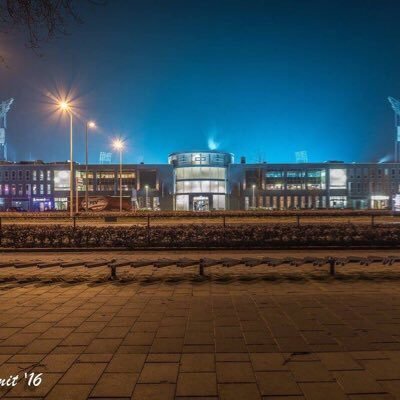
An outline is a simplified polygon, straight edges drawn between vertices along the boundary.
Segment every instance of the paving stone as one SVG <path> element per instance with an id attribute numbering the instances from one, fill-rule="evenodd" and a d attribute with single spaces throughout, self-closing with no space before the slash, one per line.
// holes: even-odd
<path id="1" fill-rule="evenodd" d="M 238 383 L 255 382 L 255 377 L 250 362 L 216 362 L 217 379 L 218 383 Z"/>
<path id="2" fill-rule="evenodd" d="M 333 377 L 320 361 L 312 361 L 300 362 L 296 361 L 294 362 L 290 361 L 287 364 L 297 382 L 315 382 L 332 381 Z"/>
<path id="3" fill-rule="evenodd" d="M 262 395 L 265 396 L 301 395 L 302 393 L 299 387 L 290 372 L 282 371 L 275 371 L 271 372 L 256 372 L 256 378 Z"/>
<path id="4" fill-rule="evenodd" d="M 390 380 L 388 381 L 380 381 L 379 384 L 383 387 L 385 391 L 391 394 L 397 398 L 400 398 L 400 380 Z"/>
<path id="5" fill-rule="evenodd" d="M 180 365 L 180 372 L 214 372 L 216 367 L 214 354 L 183 354 L 181 358 Z"/>
<path id="6" fill-rule="evenodd" d="M 381 393 L 385 392 L 381 385 L 375 381 L 373 377 L 365 371 L 337 371 L 332 373 L 333 374 L 343 389 L 346 394 L 360 394 Z"/>
<path id="7" fill-rule="evenodd" d="M 375 379 L 380 380 L 400 380 L 400 371 L 399 364 L 391 360 L 361 360 L 360 363 Z"/>
<path id="8" fill-rule="evenodd" d="M 197 372 L 195 373 L 180 373 L 178 377 L 178 381 L 177 385 L 176 396 L 217 396 L 217 389 L 216 374 L 209 372 Z"/>
<path id="9" fill-rule="evenodd" d="M 91 393 L 91 397 L 113 398 L 118 397 L 131 397 L 132 393 L 137 381 L 138 374 L 130 373 L 125 373 L 120 372 L 116 373 L 103 373 L 99 380 L 93 389 Z"/>
<path id="10" fill-rule="evenodd" d="M 77 358 L 79 356 L 75 354 L 50 354 L 43 359 L 40 363 L 45 372 L 63 372 L 67 371 Z"/>
<path id="11" fill-rule="evenodd" d="M 363 369 L 359 362 L 353 359 L 349 354 L 342 352 L 334 352 L 330 353 L 317 353 L 322 362 L 328 370 L 332 371 L 349 370 L 359 370 Z"/>
<path id="12" fill-rule="evenodd" d="M 155 338 L 151 347 L 151 352 L 154 353 L 178 353 L 182 352 L 183 344 L 183 339 L 179 338 Z"/>
<path id="13" fill-rule="evenodd" d="M 131 372 L 140 373 L 144 364 L 146 359 L 146 355 L 142 354 L 115 354 L 110 362 L 107 367 L 106 372 Z"/>
<path id="14" fill-rule="evenodd" d="M 88 398 L 91 391 L 94 385 L 67 385 L 57 384 L 51 391 L 47 397 L 46 395 L 46 400 L 85 400 Z"/>
<path id="15" fill-rule="evenodd" d="M 298 383 L 301 389 L 305 395 L 308 400 L 346 400 L 347 397 L 340 386 L 337 382 L 313 382 L 311 383 Z"/>
<path id="16" fill-rule="evenodd" d="M 268 353 L 264 354 L 252 353 L 250 356 L 251 362 L 255 371 L 287 371 L 288 367 L 285 359 L 282 354 L 278 353 Z"/>
<path id="17" fill-rule="evenodd" d="M 176 384 L 142 384 L 138 383 L 135 387 L 133 395 L 131 400 L 173 400 L 175 397 L 175 392 Z"/>
<path id="18" fill-rule="evenodd" d="M 106 363 L 74 363 L 71 367 L 63 376 L 60 382 L 62 384 L 95 384 L 105 369 L 107 365 Z"/>
<path id="19" fill-rule="evenodd" d="M 248 383 L 234 383 L 230 384 L 218 384 L 219 394 L 219 398 L 222 400 L 244 400 L 242 399 L 251 400 L 257 400 L 262 398 L 259 392 L 258 388 L 256 384 Z"/>
<path id="20" fill-rule="evenodd" d="M 122 339 L 94 339 L 88 346 L 85 351 L 87 353 L 111 353 L 115 352 L 122 341 Z"/>
<path id="21" fill-rule="evenodd" d="M 179 363 L 146 363 L 144 366 L 139 378 L 139 383 L 176 383 L 178 373 Z"/>

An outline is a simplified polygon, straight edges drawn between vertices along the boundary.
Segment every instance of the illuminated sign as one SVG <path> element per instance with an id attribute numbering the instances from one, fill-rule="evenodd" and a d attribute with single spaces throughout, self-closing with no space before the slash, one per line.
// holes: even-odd
<path id="1" fill-rule="evenodd" d="M 54 190 L 57 191 L 65 191 L 70 190 L 70 171 L 64 170 L 57 170 L 59 171 L 54 171 Z"/>
<path id="2" fill-rule="evenodd" d="M 343 169 L 330 169 L 329 171 L 330 185 L 330 189 L 346 189 L 347 185 L 347 173 L 346 169 L 341 168 Z"/>

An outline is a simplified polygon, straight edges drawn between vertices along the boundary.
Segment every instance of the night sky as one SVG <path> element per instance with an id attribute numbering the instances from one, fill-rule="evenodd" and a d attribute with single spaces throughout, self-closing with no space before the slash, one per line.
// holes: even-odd
<path id="1" fill-rule="evenodd" d="M 295 162 L 294 151 L 307 150 L 310 161 L 340 160 L 349 161 L 378 161 L 392 152 L 394 137 L 393 114 L 386 96 L 400 97 L 400 2 L 396 0 L 302 0 L 131 0 L 109 0 L 106 6 L 81 5 L 84 1 L 77 1 L 84 24 L 69 23 L 69 36 L 61 36 L 41 46 L 40 55 L 25 47 L 21 34 L 0 35 L 0 49 L 7 59 L 8 67 L 0 66 L 0 99 L 16 98 L 8 119 L 9 159 L 14 160 L 41 159 L 51 161 L 68 159 L 69 150 L 67 118 L 52 114 L 46 92 L 73 91 L 82 120 L 76 119 L 75 130 L 77 161 L 83 161 L 84 118 L 94 118 L 100 129 L 91 133 L 90 162 L 98 162 L 99 151 L 110 151 L 110 138 L 120 134 L 128 141 L 125 162 L 165 163 L 170 151 L 207 149 L 209 141 L 219 144 L 219 149 L 234 153 L 237 161 L 244 154 L 248 161 Z"/>

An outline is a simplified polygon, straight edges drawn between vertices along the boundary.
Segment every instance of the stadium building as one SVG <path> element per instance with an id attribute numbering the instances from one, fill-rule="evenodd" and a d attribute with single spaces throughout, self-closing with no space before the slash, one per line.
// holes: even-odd
<path id="1" fill-rule="evenodd" d="M 122 174 L 123 209 L 128 211 L 137 209 L 197 211 L 266 209 L 270 210 L 343 208 L 354 209 L 396 209 L 400 207 L 400 163 L 348 163 L 333 161 L 321 163 L 275 164 L 266 163 L 248 164 L 243 156 L 237 164 L 232 154 L 218 151 L 175 152 L 169 155 L 168 164 L 124 164 Z M 0 211 L 20 209 L 29 211 L 68 210 L 70 190 L 70 166 L 68 162 L 46 163 L 42 161 L 12 162 L 2 161 L 0 165 Z M 89 210 L 119 209 L 120 174 L 118 164 L 103 164 L 89 165 L 87 177 L 85 165 L 75 163 L 74 167 L 75 175 L 73 192 L 79 212 L 86 207 L 85 197 L 86 187 L 88 191 L 88 206 Z"/>

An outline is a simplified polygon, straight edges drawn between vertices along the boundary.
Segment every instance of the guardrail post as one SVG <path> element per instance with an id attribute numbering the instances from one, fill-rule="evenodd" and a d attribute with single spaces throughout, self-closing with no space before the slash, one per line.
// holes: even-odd
<path id="1" fill-rule="evenodd" d="M 204 276 L 204 260 L 202 259 L 200 259 L 199 264 L 199 274 L 200 276 Z"/>
<path id="2" fill-rule="evenodd" d="M 335 268 L 336 262 L 335 258 L 331 257 L 328 258 L 328 262 L 330 269 L 330 274 L 331 276 L 335 276 Z"/>

